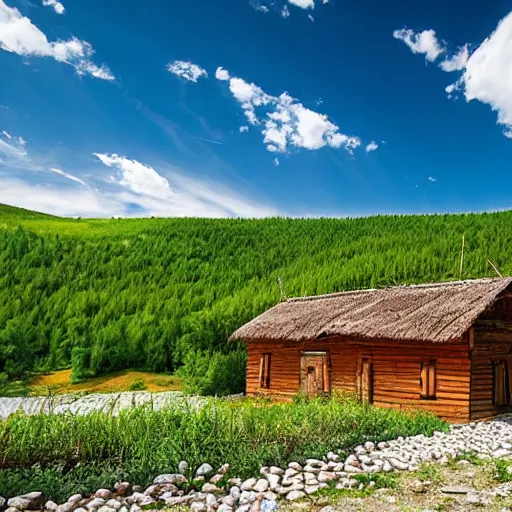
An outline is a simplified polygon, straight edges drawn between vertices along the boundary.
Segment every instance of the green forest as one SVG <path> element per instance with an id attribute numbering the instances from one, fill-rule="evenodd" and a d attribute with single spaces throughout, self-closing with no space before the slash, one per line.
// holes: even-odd
<path id="1" fill-rule="evenodd" d="M 386 216 L 343 219 L 304 219 L 274 218 L 259 220 L 225 219 L 65 219 L 0 205 L 0 377 L 16 380 L 30 372 L 71 367 L 76 379 L 130 367 L 159 372 L 180 372 L 199 393 L 225 393 L 243 390 L 245 349 L 226 340 L 237 327 L 284 298 L 362 288 L 459 279 L 461 244 L 464 234 L 465 246 L 462 279 L 497 275 L 488 262 L 489 258 L 505 276 L 512 274 L 512 212 L 450 215 Z"/>

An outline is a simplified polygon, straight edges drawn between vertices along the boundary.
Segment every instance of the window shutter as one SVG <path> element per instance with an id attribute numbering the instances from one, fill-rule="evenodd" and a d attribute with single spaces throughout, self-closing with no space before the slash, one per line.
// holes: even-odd
<path id="1" fill-rule="evenodd" d="M 428 395 L 428 383 L 429 375 L 428 366 L 424 363 L 421 368 L 421 396 L 423 397 L 427 397 Z"/>
<path id="2" fill-rule="evenodd" d="M 259 387 L 261 388 L 270 389 L 270 362 L 271 354 L 262 354 L 260 358 L 259 382 Z"/>
<path id="3" fill-rule="evenodd" d="M 436 371 L 435 364 L 431 363 L 428 368 L 428 395 L 431 399 L 432 398 L 436 396 Z"/>
<path id="4" fill-rule="evenodd" d="M 259 378 L 259 388 L 264 387 L 264 366 L 265 358 L 263 354 L 260 358 Z"/>
<path id="5" fill-rule="evenodd" d="M 422 363 L 421 368 L 420 376 L 421 388 L 421 397 L 423 398 L 436 399 L 436 366 L 435 361 L 431 361 Z"/>
<path id="6" fill-rule="evenodd" d="M 494 390 L 495 392 L 494 397 L 494 401 L 496 406 L 501 406 L 505 404 L 505 365 L 503 361 L 496 361 L 494 367 L 494 377 L 495 383 Z"/>

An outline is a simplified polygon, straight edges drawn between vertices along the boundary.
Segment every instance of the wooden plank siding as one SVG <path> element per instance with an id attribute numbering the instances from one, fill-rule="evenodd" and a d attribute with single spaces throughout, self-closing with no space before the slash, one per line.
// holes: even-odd
<path id="1" fill-rule="evenodd" d="M 496 405 L 494 398 L 495 379 L 494 374 L 494 361 L 507 361 L 510 378 L 512 386 L 512 300 L 508 295 L 497 301 L 490 309 L 482 314 L 475 322 L 472 330 L 473 346 L 471 352 L 471 389 L 470 418 L 473 420 L 489 418 L 505 412 L 510 412 L 510 407 Z"/>
<path id="2" fill-rule="evenodd" d="M 322 339 L 300 343 L 248 342 L 247 387 L 247 395 L 267 394 L 278 398 L 289 399 L 298 393 L 300 388 L 300 371 L 301 351 L 328 351 L 330 358 L 330 375 L 331 389 L 352 392 L 357 392 L 357 382 L 358 364 L 363 357 L 370 357 L 373 364 L 373 403 L 378 406 L 401 409 L 414 408 L 430 411 L 452 422 L 465 422 L 469 420 L 471 367 L 468 338 L 449 344 L 423 344 L 410 342 L 402 343 L 372 340 L 368 341 L 340 338 Z M 436 399 L 421 399 L 422 390 L 420 380 L 422 363 L 435 361 L 436 375 Z M 260 356 L 265 353 L 271 354 L 270 389 L 259 389 L 259 378 Z"/>

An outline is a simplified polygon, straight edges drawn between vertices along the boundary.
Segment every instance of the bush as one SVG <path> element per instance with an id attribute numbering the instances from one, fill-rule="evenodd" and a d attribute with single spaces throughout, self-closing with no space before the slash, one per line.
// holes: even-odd
<path id="1" fill-rule="evenodd" d="M 429 414 L 380 409 L 349 398 L 342 400 L 313 399 L 302 404 L 257 402 L 252 400 L 230 401 L 211 399 L 200 409 L 182 404 L 160 411 L 142 407 L 121 412 L 119 417 L 97 412 L 84 416 L 62 415 L 42 415 L 27 417 L 19 413 L 0 423 L 0 495 L 7 496 L 36 490 L 28 468 L 38 462 L 50 475 L 54 475 L 55 467 L 74 468 L 78 464 L 83 472 L 89 467 L 106 468 L 104 486 L 112 486 L 115 480 L 108 473 L 112 467 L 124 479 L 143 485 L 149 484 L 155 475 L 176 471 L 179 461 L 186 459 L 193 469 L 206 461 L 216 468 L 227 462 L 231 465 L 230 475 L 244 477 L 257 475 L 261 466 L 272 465 L 284 466 L 292 460 L 302 461 L 310 457 L 323 457 L 330 450 L 343 452 L 366 440 L 379 441 L 403 436 L 420 434 L 431 435 L 434 430 L 446 430 L 446 423 Z M 60 496 L 57 484 L 45 484 L 45 479 L 38 476 L 41 487 L 51 497 Z M 23 479 L 16 477 L 17 471 L 24 475 Z M 62 487 L 68 477 L 62 476 Z"/>
<path id="2" fill-rule="evenodd" d="M 90 365 L 90 350 L 85 348 L 79 347 L 73 347 L 71 355 L 72 368 L 71 377 L 71 381 L 74 385 L 83 381 L 87 378 L 93 376 L 92 372 L 88 369 Z"/>
<path id="3" fill-rule="evenodd" d="M 145 390 L 147 389 L 145 384 L 144 379 L 140 378 L 136 378 L 132 383 L 129 388 L 130 391 L 134 391 Z"/>
<path id="4" fill-rule="evenodd" d="M 241 393 L 245 391 L 245 378 L 247 357 L 246 351 L 242 349 L 237 350 L 226 354 L 217 352 L 192 352 L 187 355 L 184 367 L 180 369 L 179 374 L 182 378 L 185 393 L 204 395 L 219 396 Z"/>

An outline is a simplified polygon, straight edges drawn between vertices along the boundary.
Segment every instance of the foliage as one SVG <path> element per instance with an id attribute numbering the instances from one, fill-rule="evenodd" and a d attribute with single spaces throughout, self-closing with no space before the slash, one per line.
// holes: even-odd
<path id="1" fill-rule="evenodd" d="M 282 299 L 278 279 L 282 280 L 285 295 L 298 296 L 361 288 L 454 279 L 458 279 L 462 233 L 466 238 L 463 278 L 470 278 L 494 275 L 487 261 L 489 257 L 505 276 L 512 273 L 512 211 L 488 214 L 413 216 L 380 216 L 356 219 L 189 219 L 77 220 L 56 218 L 0 205 L 0 371 L 18 380 L 26 371 L 60 369 L 72 364 L 75 379 L 128 368 L 174 372 L 183 365 L 191 387 L 221 394 L 214 380 L 218 376 L 223 393 L 243 390 L 240 348 L 226 340 L 236 328 Z M 209 357 L 214 353 L 230 356 L 236 363 L 232 376 L 236 384 L 227 386 L 221 359 Z M 199 360 L 209 377 L 198 378 L 195 363 Z"/>
<path id="2" fill-rule="evenodd" d="M 434 484 L 439 484 L 442 478 L 440 470 L 438 466 L 434 464 L 423 463 L 416 473 L 417 478 L 422 482 L 430 481 Z"/>
<path id="3" fill-rule="evenodd" d="M 27 417 L 19 413 L 0 423 L 0 470 L 0 496 L 35 490 L 37 485 L 44 486 L 44 478 L 32 479 L 26 469 L 38 461 L 50 476 L 56 467 L 66 468 L 64 473 L 78 464 L 82 468 L 98 467 L 117 468 L 117 472 L 130 481 L 146 485 L 157 474 L 176 471 L 180 460 L 187 459 L 192 469 L 207 461 L 216 468 L 227 462 L 231 465 L 230 474 L 245 477 L 258 474 L 259 467 L 273 464 L 283 466 L 293 460 L 303 461 L 309 457 L 322 457 L 330 450 L 346 450 L 364 440 L 387 440 L 401 435 L 432 434 L 434 430 L 445 430 L 446 424 L 432 415 L 421 413 L 408 413 L 369 406 L 348 398 L 342 401 L 322 399 L 312 400 L 304 404 L 256 402 L 248 400 L 232 402 L 219 399 L 210 399 L 207 405 L 201 409 L 181 406 L 155 412 L 147 408 L 127 410 L 116 416 L 100 413 L 92 413 L 86 416 L 60 415 L 42 415 Z M 48 485 L 43 489 L 55 496 L 61 491 Z M 110 487 L 114 482 L 113 475 L 101 484 Z M 18 478 L 19 473 L 25 475 L 25 479 Z"/>
<path id="4" fill-rule="evenodd" d="M 147 389 L 144 381 L 142 378 L 136 378 L 133 383 L 130 385 L 129 390 L 132 391 L 146 390 Z"/>
<path id="5" fill-rule="evenodd" d="M 497 459 L 494 461 L 495 465 L 495 475 L 496 479 L 500 482 L 508 482 L 512 481 L 512 461 L 509 459 Z"/>
<path id="6" fill-rule="evenodd" d="M 245 369 L 247 357 L 244 350 L 241 349 L 225 354 L 218 352 L 211 353 L 199 351 L 200 352 L 189 352 L 185 360 L 185 365 L 179 374 L 183 379 L 184 391 L 191 394 L 210 395 L 217 395 L 222 396 L 242 392 L 245 388 Z"/>
<path id="7" fill-rule="evenodd" d="M 28 389 L 23 381 L 9 381 L 7 373 L 0 373 L 0 397 L 24 396 L 28 395 Z"/>

